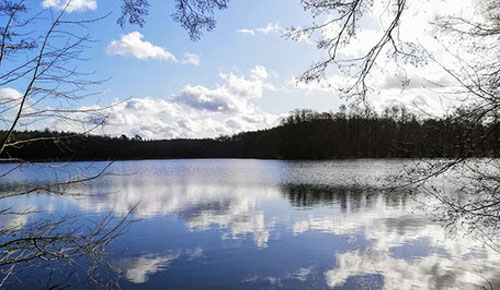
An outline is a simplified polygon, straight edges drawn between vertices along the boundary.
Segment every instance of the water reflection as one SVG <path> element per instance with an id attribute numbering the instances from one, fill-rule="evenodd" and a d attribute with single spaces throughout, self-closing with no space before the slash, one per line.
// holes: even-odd
<path id="1" fill-rule="evenodd" d="M 372 193 L 376 192 L 377 188 L 372 188 L 368 185 L 363 186 L 359 185 L 333 185 L 299 184 L 284 184 L 282 187 L 282 192 L 286 198 L 288 198 L 291 204 L 298 207 L 303 207 L 324 206 L 333 203 L 338 203 L 344 210 L 351 206 L 359 207 L 363 206 L 357 203 L 363 200 L 370 203 L 370 199 L 366 199 L 366 194 L 371 192 Z"/>
<path id="2" fill-rule="evenodd" d="M 0 222 L 0 231 L 3 230 L 9 229 L 22 228 L 27 224 L 28 220 L 28 216 L 26 215 L 19 214 L 15 213 L 10 213 L 7 209 L 7 212 L 1 213 L 0 216 L 1 217 Z"/>
<path id="3" fill-rule="evenodd" d="M 141 284 L 147 282 L 149 276 L 166 270 L 169 264 L 173 261 L 179 257 L 177 256 L 152 256 L 150 255 L 137 258 L 131 258 L 115 261 L 115 267 L 116 271 L 124 274 L 125 278 L 131 282 L 137 284 Z"/>
<path id="4" fill-rule="evenodd" d="M 112 211 L 118 214 L 125 214 L 136 206 L 135 213 L 139 218 L 150 218 L 171 215 L 184 221 L 187 227 L 193 231 L 201 231 L 216 227 L 226 230 L 223 239 L 237 239 L 245 235 L 252 235 L 255 242 L 259 247 L 265 248 L 269 237 L 269 230 L 274 224 L 272 220 L 266 220 L 263 211 L 256 209 L 257 203 L 261 203 L 271 199 L 279 197 L 279 190 L 274 187 L 244 187 L 214 184 L 164 184 L 142 180 L 138 184 L 130 181 L 118 180 L 113 180 L 105 185 L 101 184 L 99 190 L 86 188 L 80 190 L 85 191 L 103 192 L 115 190 L 115 193 L 105 195 L 101 194 L 78 199 L 78 205 L 86 211 L 94 211 L 103 212 Z"/>
<path id="5" fill-rule="evenodd" d="M 500 254 L 482 245 L 470 236 L 449 236 L 440 224 L 434 222 L 418 208 L 416 198 L 403 192 L 386 194 L 377 189 L 376 177 L 399 168 L 403 164 L 395 162 L 366 161 L 362 166 L 357 162 L 313 162 L 247 161 L 243 160 L 221 161 L 196 161 L 118 163 L 117 173 L 125 173 L 134 167 L 139 174 L 125 176 L 119 175 L 108 177 L 78 190 L 96 195 L 65 199 L 46 199 L 38 197 L 28 200 L 35 207 L 41 204 L 50 205 L 54 213 L 70 210 L 93 215 L 105 214 L 110 211 L 123 215 L 136 206 L 135 216 L 142 219 L 124 237 L 119 249 L 126 249 L 127 255 L 115 259 L 114 267 L 128 283 L 123 288 L 161 288 L 169 284 L 179 288 L 218 289 L 242 289 L 267 288 L 299 289 L 358 288 L 365 284 L 372 288 L 399 289 L 474 289 L 489 285 L 500 286 Z M 368 180 L 360 186 L 359 180 Z M 304 182 L 306 175 L 310 182 Z"/>

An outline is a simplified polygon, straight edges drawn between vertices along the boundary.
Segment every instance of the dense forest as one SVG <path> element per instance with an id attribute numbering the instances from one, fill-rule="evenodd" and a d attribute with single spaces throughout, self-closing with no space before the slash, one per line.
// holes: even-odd
<path id="1" fill-rule="evenodd" d="M 270 129 L 242 133 L 232 136 L 223 136 L 213 139 L 144 140 L 139 136 L 131 138 L 124 135 L 117 137 L 86 135 L 45 131 L 30 131 L 16 132 L 12 135 L 13 141 L 19 141 L 18 145 L 7 148 L 1 157 L 5 159 L 42 160 L 108 160 L 131 159 L 188 158 L 249 158 L 294 159 L 366 158 L 477 157 L 500 157 L 500 134 L 495 122 L 480 125 L 451 117 L 422 119 L 411 113 L 404 107 L 395 106 L 384 110 L 383 114 L 378 114 L 371 110 L 349 109 L 342 105 L 337 113 L 321 113 L 308 110 L 296 110 L 283 120 L 280 125 Z M 31 142 L 22 142 L 32 138 Z"/>

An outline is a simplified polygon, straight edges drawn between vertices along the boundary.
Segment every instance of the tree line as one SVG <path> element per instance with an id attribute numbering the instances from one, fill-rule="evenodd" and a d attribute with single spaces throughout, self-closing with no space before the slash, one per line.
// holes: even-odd
<path id="1" fill-rule="evenodd" d="M 439 119 L 431 118 L 423 119 L 418 117 L 403 106 L 394 106 L 386 109 L 379 115 L 373 109 L 341 106 L 338 112 L 317 112 L 310 110 L 295 110 L 276 127 L 268 129 L 209 139 L 143 140 L 139 135 L 131 138 L 124 135 L 117 137 L 45 131 L 18 131 L 13 133 L 11 142 L 21 141 L 20 145 L 7 148 L 1 157 L 13 160 L 19 159 L 35 161 L 40 160 L 101 160 L 187 158 L 254 158 L 277 159 L 324 159 L 347 158 L 446 158 L 469 157 L 500 157 L 500 132 L 494 127 L 496 122 L 477 124 L 455 117 L 459 112 Z M 25 139 L 38 141 L 22 144 Z"/>

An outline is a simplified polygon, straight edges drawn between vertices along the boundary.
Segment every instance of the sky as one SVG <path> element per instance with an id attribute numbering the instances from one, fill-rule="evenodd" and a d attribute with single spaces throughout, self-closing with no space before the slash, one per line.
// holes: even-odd
<path id="1" fill-rule="evenodd" d="M 111 14 L 104 19 L 85 28 L 95 41 L 84 54 L 87 60 L 82 65 L 85 70 L 95 72 L 93 77 L 107 81 L 93 88 L 100 93 L 71 104 L 73 108 L 100 108 L 112 105 L 107 111 L 107 119 L 104 127 L 99 133 L 114 135 L 140 136 L 147 139 L 215 137 L 276 126 L 284 116 L 294 109 L 305 108 L 321 111 L 336 111 L 345 100 L 340 97 L 335 84 L 343 81 L 342 76 L 335 72 L 327 78 L 333 86 L 329 87 L 314 83 L 310 84 L 297 83 L 296 78 L 325 53 L 318 50 L 314 41 L 305 39 L 295 41 L 284 38 L 282 34 L 285 28 L 310 24 L 312 20 L 311 15 L 300 6 L 298 0 L 278 0 L 230 1 L 228 9 L 216 13 L 217 27 L 197 41 L 190 40 L 186 31 L 170 17 L 174 10 L 172 1 L 153 1 L 144 27 L 128 25 L 123 28 L 115 23 L 120 13 L 116 1 L 94 0 L 74 0 L 68 10 L 69 17 L 90 18 Z M 406 104 L 433 114 L 442 112 L 442 102 L 430 88 L 422 86 L 423 76 L 429 76 L 442 81 L 442 75 L 435 73 L 436 67 L 414 68 L 410 73 L 416 80 L 403 91 L 397 75 L 382 72 L 372 81 L 379 86 L 369 100 L 377 108 L 394 104 Z M 369 45 L 371 34 L 375 35 L 380 30 L 375 20 L 365 24 L 368 34 L 351 44 L 347 54 L 357 55 Z M 36 126 L 53 130 L 77 131 L 82 129 L 67 120 L 49 119 Z M 58 11 L 68 0 L 37 0 L 32 3 L 34 8 Z M 20 88 L 10 87 L 0 87 L 0 98 L 15 95 Z M 417 34 L 410 30 L 408 34 L 419 36 L 418 41 L 431 39 L 431 32 L 421 28 Z M 27 129 L 34 126 L 28 123 L 20 125 Z M 414 21 L 419 21 L 421 15 L 413 15 Z M 47 104 L 54 107 L 58 104 Z M 85 117 L 83 112 L 79 117 Z"/>

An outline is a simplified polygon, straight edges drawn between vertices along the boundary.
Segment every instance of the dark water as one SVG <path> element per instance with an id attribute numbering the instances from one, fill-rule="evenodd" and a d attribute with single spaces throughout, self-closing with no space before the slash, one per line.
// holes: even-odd
<path id="1" fill-rule="evenodd" d="M 114 174 L 95 181 L 79 190 L 94 195 L 75 197 L 33 195 L 0 201 L 0 208 L 41 210 L 44 215 L 58 216 L 69 213 L 81 219 L 93 220 L 108 214 L 125 215 L 135 206 L 134 217 L 140 219 L 110 246 L 114 254 L 109 257 L 113 268 L 120 276 L 120 286 L 124 289 L 415 289 L 480 289 L 489 285 L 500 286 L 500 255 L 467 236 L 449 234 L 428 216 L 417 198 L 401 193 L 388 194 L 368 188 L 380 186 L 379 178 L 400 171 L 406 161 L 383 161 L 379 160 L 303 162 L 248 160 L 173 160 L 169 161 L 135 161 L 114 163 L 111 170 Z M 80 170 L 84 172 L 98 171 L 105 163 L 66 163 L 48 169 L 46 164 L 26 167 L 3 182 L 23 185 L 64 178 Z M 0 228 L 15 224 L 25 225 L 37 218 L 20 216 L 0 220 Z M 36 274 L 24 273 L 25 288 L 36 288 Z M 1 165 L 4 170 L 12 165 Z"/>

